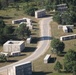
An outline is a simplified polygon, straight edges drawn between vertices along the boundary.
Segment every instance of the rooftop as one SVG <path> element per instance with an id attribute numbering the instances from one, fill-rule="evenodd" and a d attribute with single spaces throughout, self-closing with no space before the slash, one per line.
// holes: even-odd
<path id="1" fill-rule="evenodd" d="M 9 44 L 13 44 L 17 45 L 18 44 L 19 45 L 23 43 L 25 41 L 8 41 L 3 45 Z"/>
<path id="2" fill-rule="evenodd" d="M 46 11 L 44 10 L 46 9 L 43 9 L 35 11 L 36 12 Z"/>

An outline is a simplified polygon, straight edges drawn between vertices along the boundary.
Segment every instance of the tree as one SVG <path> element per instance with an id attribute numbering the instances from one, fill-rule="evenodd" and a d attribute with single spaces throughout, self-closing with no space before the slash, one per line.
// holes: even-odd
<path id="1" fill-rule="evenodd" d="M 7 60 L 6 56 L 2 54 L 1 56 L 0 54 L 0 62 L 6 62 Z"/>
<path id="2" fill-rule="evenodd" d="M 51 42 L 51 47 L 56 50 L 57 55 L 58 54 L 62 52 L 63 52 L 64 48 L 65 48 L 65 44 L 58 39 L 56 39 L 54 38 Z"/>
<path id="3" fill-rule="evenodd" d="M 58 71 L 59 73 L 61 68 L 62 69 L 63 68 L 61 63 L 58 61 L 57 61 L 54 67 L 54 70 Z"/>
<path id="4" fill-rule="evenodd" d="M 73 68 L 73 75 L 76 75 L 76 64 Z"/>
<path id="5" fill-rule="evenodd" d="M 53 20 L 59 23 L 60 25 L 62 23 L 61 16 L 59 12 L 56 12 L 53 17 Z"/>
<path id="6" fill-rule="evenodd" d="M 27 8 L 26 7 L 25 12 L 27 15 L 34 16 L 34 14 L 37 9 L 37 8 L 31 6 Z"/>
<path id="7" fill-rule="evenodd" d="M 13 33 L 13 31 L 12 26 L 7 26 L 7 24 L 4 28 L 3 33 L 4 35 L 8 35 Z"/>
<path id="8" fill-rule="evenodd" d="M 0 20 L 0 44 L 3 44 L 5 41 L 6 40 L 3 33 L 5 25 L 4 21 L 1 19 Z"/>
<path id="9" fill-rule="evenodd" d="M 73 72 L 73 68 L 76 64 L 76 55 L 75 51 L 74 51 L 70 49 L 65 55 L 64 58 L 64 69 L 68 72 Z"/>
<path id="10" fill-rule="evenodd" d="M 0 11 L 2 9 L 1 0 L 0 2 Z"/>
<path id="11" fill-rule="evenodd" d="M 4 28 L 5 26 L 5 24 L 3 20 L 1 18 L 0 21 L 0 28 Z"/>
<path id="12" fill-rule="evenodd" d="M 26 33 L 27 33 L 27 37 L 29 37 L 31 34 L 31 30 L 30 32 L 29 28 L 27 28 Z"/>
<path id="13" fill-rule="evenodd" d="M 19 11 L 19 6 L 20 5 L 16 4 L 16 10 Z"/>
<path id="14" fill-rule="evenodd" d="M 19 25 L 19 26 L 17 29 L 16 28 L 14 33 L 18 36 L 17 37 L 21 39 L 24 38 L 26 39 L 31 33 L 31 32 L 26 26 L 26 24 L 23 24 Z"/>

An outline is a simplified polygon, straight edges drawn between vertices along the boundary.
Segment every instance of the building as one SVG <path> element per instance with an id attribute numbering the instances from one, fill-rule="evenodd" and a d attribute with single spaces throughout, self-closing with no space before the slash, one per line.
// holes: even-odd
<path id="1" fill-rule="evenodd" d="M 32 24 L 32 20 L 28 18 L 22 18 L 20 19 L 12 20 L 12 24 L 20 24 L 21 22 L 25 22 L 31 25 Z"/>
<path id="2" fill-rule="evenodd" d="M 62 12 L 67 10 L 67 8 L 68 8 L 66 4 L 60 4 L 58 5 L 57 6 L 57 11 L 58 11 Z"/>
<path id="3" fill-rule="evenodd" d="M 66 33 L 73 32 L 74 26 L 75 25 L 58 25 L 58 29 L 64 29 L 62 30 Z"/>
<path id="4" fill-rule="evenodd" d="M 68 27 L 67 26 L 63 26 L 63 31 L 66 33 L 68 33 Z"/>
<path id="5" fill-rule="evenodd" d="M 74 39 L 76 39 L 76 34 L 72 34 L 72 35 L 61 36 L 60 39 L 60 41 L 64 41 Z"/>
<path id="6" fill-rule="evenodd" d="M 11 66 L 8 70 L 8 75 L 32 75 L 32 66 L 31 62 L 24 62 L 26 63 L 22 63 L 15 65 L 14 64 L 12 68 Z"/>
<path id="7" fill-rule="evenodd" d="M 9 52 L 9 56 L 20 56 L 21 54 L 21 52 L 19 51 L 14 51 L 10 53 Z"/>
<path id="8" fill-rule="evenodd" d="M 29 45 L 31 41 L 31 37 L 30 37 L 29 38 L 28 37 L 26 41 Z"/>
<path id="9" fill-rule="evenodd" d="M 24 41 L 7 41 L 7 42 L 3 44 L 3 50 L 4 52 L 8 52 L 9 54 L 9 52 L 20 51 L 20 52 L 25 48 L 25 44 Z"/>
<path id="10" fill-rule="evenodd" d="M 50 54 L 47 54 L 44 59 L 44 63 L 48 63 L 50 59 L 51 55 L 50 57 Z"/>
<path id="11" fill-rule="evenodd" d="M 46 16 L 46 12 L 45 9 L 43 9 L 35 11 L 35 18 L 41 18 Z"/>

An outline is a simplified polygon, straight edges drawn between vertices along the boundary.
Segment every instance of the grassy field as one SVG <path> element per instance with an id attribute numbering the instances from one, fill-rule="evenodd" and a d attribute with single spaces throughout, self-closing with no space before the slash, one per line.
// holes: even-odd
<path id="1" fill-rule="evenodd" d="M 62 56 L 56 56 L 56 55 L 51 53 L 51 47 L 50 47 L 45 54 L 33 62 L 33 75 L 73 75 L 70 73 L 64 73 L 64 69 L 61 70 L 61 73 L 57 73 L 54 69 L 54 66 L 57 60 L 61 62 L 62 66 L 64 63 L 63 64 L 64 55 Z M 50 23 L 51 27 L 51 32 L 53 37 L 58 38 L 63 35 L 67 35 L 71 34 L 76 33 L 76 29 L 73 30 L 73 33 L 64 33 L 62 29 L 58 29 L 58 24 L 56 22 L 52 22 Z M 76 50 L 76 39 L 74 39 L 72 40 L 64 41 L 65 45 L 64 53 L 65 53 L 70 49 L 74 49 L 76 52 L 75 48 Z M 43 60 L 46 54 L 51 54 L 51 58 L 52 58 L 50 63 L 48 64 L 44 64 L 44 61 Z"/>

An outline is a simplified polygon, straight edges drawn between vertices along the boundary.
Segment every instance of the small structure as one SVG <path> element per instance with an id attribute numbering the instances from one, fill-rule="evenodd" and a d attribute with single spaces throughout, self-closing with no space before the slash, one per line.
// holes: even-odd
<path id="1" fill-rule="evenodd" d="M 10 53 L 9 56 L 20 56 L 21 54 L 21 52 L 19 51 L 14 51 Z"/>
<path id="2" fill-rule="evenodd" d="M 7 42 L 3 44 L 3 51 L 8 53 L 9 52 L 20 51 L 20 52 L 25 48 L 25 44 L 24 41 L 7 41 Z"/>
<path id="3" fill-rule="evenodd" d="M 51 56 L 49 55 L 51 54 L 47 54 L 44 59 L 44 63 L 48 63 L 49 60 Z"/>
<path id="4" fill-rule="evenodd" d="M 13 67 L 8 68 L 8 75 L 32 75 L 32 67 L 31 62 L 24 62 L 26 63 L 22 63 L 14 65 L 13 66 Z"/>
<path id="5" fill-rule="evenodd" d="M 68 27 L 67 26 L 63 26 L 63 31 L 66 33 L 68 33 Z"/>
<path id="6" fill-rule="evenodd" d="M 45 9 L 43 9 L 35 11 L 35 18 L 41 18 L 45 16 L 46 14 L 46 13 Z"/>
<path id="7" fill-rule="evenodd" d="M 26 22 L 26 20 L 24 19 L 15 19 L 17 20 L 13 20 L 12 23 L 13 24 L 18 24 L 22 22 Z"/>
<path id="8" fill-rule="evenodd" d="M 31 41 L 31 37 L 30 37 L 29 38 L 28 37 L 26 41 L 29 45 Z"/>
<path id="9" fill-rule="evenodd" d="M 62 28 L 64 32 L 68 32 L 66 33 L 71 32 L 72 32 L 72 29 L 74 29 L 74 25 L 58 25 L 58 29 L 61 29 Z"/>
<path id="10" fill-rule="evenodd" d="M 57 11 L 58 11 L 62 12 L 67 10 L 67 8 L 68 8 L 66 4 L 60 4 L 58 5 L 57 6 Z"/>
<path id="11" fill-rule="evenodd" d="M 26 22 L 30 24 L 32 23 L 31 19 L 27 18 L 20 18 L 22 19 L 17 19 L 12 21 L 12 24 L 20 24 L 22 22 Z"/>
<path id="12" fill-rule="evenodd" d="M 76 34 L 72 34 L 72 35 L 61 36 L 60 39 L 62 41 L 74 39 L 76 39 Z"/>

